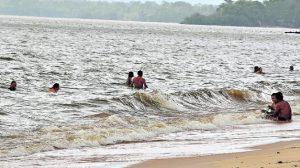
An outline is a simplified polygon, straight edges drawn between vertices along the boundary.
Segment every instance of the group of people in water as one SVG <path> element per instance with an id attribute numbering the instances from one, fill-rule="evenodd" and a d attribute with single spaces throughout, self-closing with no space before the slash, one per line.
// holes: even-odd
<path id="1" fill-rule="evenodd" d="M 144 89 L 148 88 L 146 81 L 143 77 L 143 73 L 140 69 L 137 73 L 139 75 L 136 77 L 134 77 L 134 73 L 132 71 L 128 73 L 128 77 L 126 83 L 126 85 L 137 89 Z M 48 89 L 48 92 L 51 93 L 57 93 L 60 88 L 59 84 L 57 83 L 55 83 L 52 87 Z M 15 91 L 17 87 L 17 83 L 16 81 L 12 81 L 9 88 L 8 89 L 12 91 Z"/>
<path id="2" fill-rule="evenodd" d="M 284 100 L 283 99 L 283 94 L 280 92 L 276 92 L 278 93 L 273 93 L 271 96 L 272 101 L 272 105 L 268 106 L 268 110 L 261 111 L 268 114 L 267 117 L 278 121 L 291 121 L 292 117 L 292 111 L 290 106 L 288 102 Z M 265 74 L 262 70 L 262 68 L 257 66 L 255 66 L 254 69 L 254 73 L 259 74 Z M 290 66 L 290 71 L 294 71 L 294 66 Z"/>
<path id="3" fill-rule="evenodd" d="M 259 74 L 265 74 L 265 72 L 263 72 L 262 67 L 256 66 L 254 68 L 254 73 Z M 290 71 L 294 71 L 294 66 L 290 66 Z"/>
<path id="4" fill-rule="evenodd" d="M 264 110 L 262 111 L 268 113 L 269 117 L 276 120 L 281 121 L 290 121 L 292 118 L 292 111 L 290 106 L 288 102 L 283 99 L 283 94 L 280 92 L 276 92 L 278 93 L 273 93 L 271 96 L 272 101 L 272 105 L 268 106 L 268 111 Z M 144 89 L 148 88 L 146 81 L 143 77 L 143 71 L 139 70 L 137 73 L 138 76 L 134 77 L 134 74 L 131 70 L 128 74 L 128 77 L 126 83 L 127 86 L 132 87 L 138 89 Z M 59 84 L 55 83 L 52 87 L 48 89 L 49 94 L 50 93 L 57 93 L 60 88 Z M 12 81 L 10 85 L 9 90 L 14 91 L 16 90 L 17 85 L 16 81 Z M 254 68 L 254 72 L 258 74 L 264 74 L 261 67 L 255 66 Z M 294 71 L 294 67 L 290 66 L 290 71 Z"/>
<path id="5" fill-rule="evenodd" d="M 268 114 L 269 118 L 279 121 L 291 121 L 292 117 L 292 111 L 289 103 L 283 99 L 283 94 L 280 92 L 276 92 L 278 93 L 274 93 L 271 95 L 272 105 L 269 105 L 268 108 Z"/>
<path id="6" fill-rule="evenodd" d="M 128 74 L 128 77 L 126 83 L 127 86 L 132 87 L 138 89 L 144 89 L 148 88 L 147 83 L 146 85 L 146 81 L 143 77 L 143 73 L 140 69 L 137 73 L 139 75 L 136 77 L 134 77 L 134 74 L 131 70 Z"/>
<path id="7" fill-rule="evenodd" d="M 52 87 L 48 89 L 49 94 L 50 93 L 54 93 L 58 92 L 59 88 L 60 88 L 58 83 L 55 83 Z M 12 91 L 15 91 L 17 87 L 17 82 L 16 81 L 12 81 L 9 88 L 8 89 Z"/>

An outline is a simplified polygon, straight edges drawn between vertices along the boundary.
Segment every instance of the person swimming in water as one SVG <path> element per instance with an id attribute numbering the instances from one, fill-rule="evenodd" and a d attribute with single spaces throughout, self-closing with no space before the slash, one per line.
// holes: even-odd
<path id="1" fill-rule="evenodd" d="M 258 65 L 257 67 L 256 65 L 254 68 L 254 73 L 258 73 L 257 72 L 259 69 Z"/>
<path id="2" fill-rule="evenodd" d="M 51 93 L 57 93 L 59 89 L 60 88 L 58 83 L 55 83 L 52 87 L 48 89 L 48 92 Z"/>
<path id="3" fill-rule="evenodd" d="M 131 70 L 128 74 L 128 79 L 127 77 L 126 85 L 132 87 L 133 85 L 133 80 L 134 74 Z"/>
<path id="4" fill-rule="evenodd" d="M 264 73 L 261 67 L 260 66 L 256 72 L 256 74 L 265 74 L 265 71 Z"/>
<path id="5" fill-rule="evenodd" d="M 290 66 L 290 71 L 294 71 L 294 67 L 292 66 Z"/>
<path id="6" fill-rule="evenodd" d="M 8 89 L 12 91 L 15 91 L 17 86 L 17 85 L 16 81 L 12 81 L 9 88 Z"/>
<path id="7" fill-rule="evenodd" d="M 277 92 L 275 96 L 276 98 L 275 103 L 276 101 L 275 105 L 274 116 L 273 114 L 274 119 L 278 120 L 279 121 L 291 121 L 292 117 L 292 111 L 290 106 L 288 102 L 283 99 L 283 94 L 281 92 Z"/>
<path id="8" fill-rule="evenodd" d="M 147 83 L 146 85 L 146 80 L 141 76 L 143 76 L 143 72 L 141 70 L 139 71 L 138 72 L 138 76 L 133 79 L 133 84 L 134 88 L 139 89 L 144 89 L 148 88 Z"/>

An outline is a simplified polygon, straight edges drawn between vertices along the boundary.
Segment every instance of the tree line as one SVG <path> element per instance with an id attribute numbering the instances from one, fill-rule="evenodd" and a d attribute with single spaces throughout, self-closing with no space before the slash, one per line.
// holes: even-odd
<path id="1" fill-rule="evenodd" d="M 194 13 L 198 13 L 204 16 L 209 15 L 215 12 L 217 7 L 210 5 L 203 5 L 199 4 L 193 5 L 183 2 L 176 2 L 172 3 L 164 2 L 161 5 L 154 2 L 141 2 L 135 1 L 126 3 L 122 2 L 109 2 L 101 1 L 79 0 L 0 0 L 0 14 L 3 15 L 39 16 L 46 17 L 81 18 L 115 20 L 121 20 L 161 22 L 176 22 L 178 23 Z"/>
<path id="2" fill-rule="evenodd" d="M 300 0 L 267 0 L 263 2 L 247 0 L 237 0 L 239 1 L 226 0 L 226 2 L 220 5 L 217 9 L 215 13 L 210 15 L 206 16 L 200 13 L 196 13 L 184 19 L 183 24 L 189 24 L 212 25 L 242 26 L 268 27 L 287 27 L 300 28 Z"/>

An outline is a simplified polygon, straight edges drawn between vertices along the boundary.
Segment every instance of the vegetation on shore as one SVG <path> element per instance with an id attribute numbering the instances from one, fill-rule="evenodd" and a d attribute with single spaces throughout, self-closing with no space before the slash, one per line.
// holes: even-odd
<path id="1" fill-rule="evenodd" d="M 172 3 L 164 2 L 161 5 L 154 2 L 143 2 L 134 1 L 126 3 L 122 2 L 108 2 L 102 1 L 80 0 L 0 0 L 0 14 L 3 15 L 35 16 L 50 17 L 77 18 L 94 19 L 137 21 L 162 22 L 174 22 L 178 23 L 194 13 L 199 13 L 202 15 L 209 15 L 215 12 L 217 6 L 209 5 L 203 5 L 199 4 L 193 5 L 183 2 L 176 2 Z"/>
<path id="2" fill-rule="evenodd" d="M 182 23 L 185 24 L 213 25 L 240 26 L 244 26 L 267 27 L 289 27 L 300 28 L 300 0 L 267 0 L 263 2 L 247 0 L 237 0 L 239 1 L 226 0 L 226 3 L 221 4 L 218 8 L 215 13 L 210 15 L 206 16 L 200 13 L 195 13 L 189 17 L 185 18 Z"/>

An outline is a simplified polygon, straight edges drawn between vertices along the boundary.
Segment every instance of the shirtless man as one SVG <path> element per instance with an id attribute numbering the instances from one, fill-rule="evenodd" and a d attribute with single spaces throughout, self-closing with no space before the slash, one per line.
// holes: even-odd
<path id="1" fill-rule="evenodd" d="M 281 92 L 277 92 L 279 93 L 275 93 L 277 94 L 275 95 L 277 100 L 276 99 L 275 109 L 273 117 L 279 121 L 290 121 L 292 118 L 292 111 L 290 106 L 288 102 L 283 100 L 283 96 Z"/>
<path id="2" fill-rule="evenodd" d="M 144 89 L 148 88 L 148 87 L 145 80 L 142 76 L 143 76 L 143 72 L 141 71 L 142 70 L 138 71 L 138 76 L 133 79 L 133 84 L 134 88 L 140 89 Z"/>

